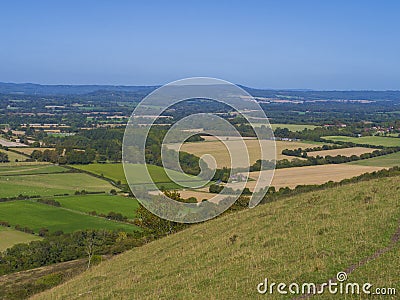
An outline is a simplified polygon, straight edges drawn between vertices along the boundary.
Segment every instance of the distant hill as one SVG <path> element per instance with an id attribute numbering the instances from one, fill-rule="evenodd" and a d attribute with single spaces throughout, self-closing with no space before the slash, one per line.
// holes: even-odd
<path id="1" fill-rule="evenodd" d="M 96 92 L 100 91 L 133 92 L 141 92 L 148 93 L 156 89 L 158 86 L 124 86 L 102 85 L 46 85 L 27 83 L 0 83 L 0 93 L 5 94 L 15 94 L 38 95 L 72 95 L 87 94 Z"/>
<path id="2" fill-rule="evenodd" d="M 257 89 L 239 85 L 253 96 L 258 97 L 298 100 L 305 100 L 303 101 L 313 100 L 373 100 L 377 101 L 381 100 L 400 101 L 400 91 L 324 91 L 289 89 L 285 90 L 263 89 Z M 46 85 L 27 83 L 4 83 L 0 82 L 0 94 L 13 94 L 36 95 L 79 95 L 103 92 L 123 92 L 138 93 L 146 95 L 160 86 L 145 86 L 101 85 Z"/>
<path id="3" fill-rule="evenodd" d="M 263 295 L 257 294 L 257 285 L 267 277 L 270 282 L 297 283 L 323 283 L 333 278 L 342 270 L 349 274 L 347 282 L 370 283 L 375 287 L 394 287 L 400 292 L 400 259 L 399 226 L 400 210 L 398 194 L 399 176 L 368 181 L 320 191 L 303 194 L 228 215 L 200 224 L 127 252 L 101 264 L 58 287 L 33 297 L 33 299 L 254 299 L 289 299 L 295 296 L 289 294 L 284 297 L 278 293 Z M 346 296 L 326 294 L 316 299 L 340 299 Z M 358 295 L 353 299 L 359 299 L 367 297 Z"/>

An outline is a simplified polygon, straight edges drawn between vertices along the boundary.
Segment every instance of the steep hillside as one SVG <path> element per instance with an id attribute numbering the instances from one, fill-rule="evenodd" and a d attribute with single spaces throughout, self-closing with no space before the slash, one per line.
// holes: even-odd
<path id="1" fill-rule="evenodd" d="M 62 285 L 33 298 L 36 299 L 189 299 L 252 299 L 256 298 L 283 299 L 293 298 L 293 295 L 261 295 L 257 294 L 257 285 L 266 278 L 271 282 L 298 283 L 309 282 L 322 283 L 334 278 L 339 271 L 347 271 L 349 282 L 371 282 L 374 286 L 395 287 L 400 294 L 399 269 L 400 262 L 399 239 L 400 202 L 399 195 L 399 177 L 368 181 L 327 190 L 304 194 L 229 215 L 204 223 L 130 251 L 97 266 Z M 344 299 L 344 296 L 325 295 L 313 298 L 330 299 Z"/>

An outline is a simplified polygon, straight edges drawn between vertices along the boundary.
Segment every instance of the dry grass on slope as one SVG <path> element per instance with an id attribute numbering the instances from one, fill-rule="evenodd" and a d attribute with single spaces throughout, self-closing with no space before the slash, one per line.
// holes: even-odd
<path id="1" fill-rule="evenodd" d="M 324 282 L 346 268 L 369 256 L 389 244 L 399 224 L 400 212 L 399 193 L 399 177 L 368 181 L 322 191 L 308 193 L 225 216 L 205 223 L 193 226 L 183 231 L 130 251 L 99 265 L 68 282 L 42 294 L 38 295 L 33 299 L 243 299 L 252 299 L 257 298 L 282 299 L 280 295 L 258 295 L 256 286 L 267 277 L 270 281 L 281 282 Z M 374 268 L 360 269 L 361 275 L 377 278 L 375 273 L 378 269 L 380 276 L 387 278 L 386 286 L 396 286 L 400 289 L 398 278 L 390 275 L 393 270 L 387 263 Z M 292 294 L 285 298 L 293 298 Z"/>

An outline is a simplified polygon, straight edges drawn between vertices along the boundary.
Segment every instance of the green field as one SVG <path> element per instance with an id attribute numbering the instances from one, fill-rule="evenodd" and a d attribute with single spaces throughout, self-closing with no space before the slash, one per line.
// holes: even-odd
<path id="1" fill-rule="evenodd" d="M 6 227 L 4 227 L 0 226 L 0 252 L 1 252 L 14 245 L 20 243 L 27 243 L 31 241 L 38 240 L 43 239 L 39 237 L 32 234 L 30 234 L 19 231 Z"/>
<path id="2" fill-rule="evenodd" d="M 400 138 L 374 136 L 372 136 L 359 137 L 359 138 L 355 137 L 341 136 L 325 136 L 324 139 L 329 140 L 336 142 L 338 141 L 345 142 L 350 142 L 358 144 L 366 144 L 375 146 L 394 147 L 400 147 Z"/>
<path id="3" fill-rule="evenodd" d="M 104 177 L 109 178 L 115 181 L 119 180 L 123 183 L 127 184 L 122 164 L 118 164 L 98 164 L 78 165 L 74 165 L 74 167 L 83 170 L 99 175 L 103 175 Z M 151 165 L 147 165 L 149 172 L 152 177 L 154 182 L 159 186 L 163 185 L 166 188 L 175 188 L 179 187 L 170 180 L 165 171 L 162 167 Z M 132 184 L 147 184 L 148 182 L 143 179 L 143 172 L 146 172 L 144 165 L 132 164 L 127 167 Z M 172 172 L 176 175 L 179 180 L 187 181 L 188 183 L 193 182 L 198 182 L 193 180 L 193 177 L 189 176 L 173 171 Z"/>
<path id="4" fill-rule="evenodd" d="M 271 125 L 274 130 L 279 127 L 280 128 L 286 128 L 293 132 L 298 131 L 302 131 L 305 129 L 311 129 L 311 130 L 317 127 L 319 127 L 314 125 L 300 124 L 271 124 Z"/>
<path id="5" fill-rule="evenodd" d="M 80 211 L 85 213 L 93 211 L 100 213 L 106 214 L 112 211 L 123 215 L 129 217 L 127 218 L 133 219 L 135 215 L 135 212 L 138 207 L 138 202 L 136 199 L 127 197 L 106 195 L 83 195 L 81 196 L 75 196 L 57 197 L 55 200 L 61 203 L 63 208 L 67 208 L 73 210 Z"/>
<path id="6" fill-rule="evenodd" d="M 205 222 L 124 253 L 85 272 L 64 284 L 33 297 L 33 299 L 67 299 L 91 291 L 87 299 L 264 299 L 291 299 L 298 295 L 281 295 L 277 293 L 263 295 L 257 294 L 257 285 L 267 277 L 270 282 L 297 283 L 324 283 L 349 267 L 361 264 L 349 277 L 348 282 L 368 282 L 377 287 L 394 287 L 400 291 L 399 270 L 400 257 L 398 245 L 379 258 L 380 251 L 389 245 L 393 245 L 395 234 L 399 229 L 400 208 L 398 195 L 399 177 L 374 180 L 294 196 Z M 316 299 L 367 299 L 361 295 L 345 296 L 324 294 Z M 363 265 L 363 260 L 375 254 L 377 258 Z"/>
<path id="7" fill-rule="evenodd" d="M 28 157 L 25 156 L 11 151 L 8 151 L 1 149 L 0 152 L 6 153 L 8 156 L 10 162 L 15 162 L 16 160 L 21 161 L 23 161 L 27 159 Z"/>
<path id="8" fill-rule="evenodd" d="M 23 227 L 27 226 L 37 233 L 40 228 L 47 228 L 51 232 L 61 230 L 65 232 L 72 232 L 77 230 L 90 229 L 102 229 L 132 231 L 137 229 L 137 226 L 111 221 L 103 218 L 91 216 L 80 212 L 73 211 L 66 209 L 43 204 L 32 201 L 24 200 L 19 200 L 17 201 L 13 201 L 0 203 L 0 220 L 9 222 L 10 224 L 14 226 L 18 224 Z"/>
<path id="9" fill-rule="evenodd" d="M 59 173 L 68 171 L 69 170 L 60 166 L 59 166 L 47 164 L 29 165 L 24 165 L 16 166 L 6 165 L 4 166 L 0 164 L 0 176 L 5 175 L 24 175 L 28 174 L 49 173 Z"/>
<path id="10" fill-rule="evenodd" d="M 51 196 L 55 194 L 62 194 L 67 193 L 72 194 L 76 191 L 86 190 L 92 192 L 102 192 L 100 191 L 108 192 L 115 187 L 103 180 L 91 176 L 87 174 L 79 173 L 58 173 L 54 174 L 23 175 L 17 176 L 0 176 L 0 197 L 9 197 L 18 196 L 19 194 L 26 195 L 30 195 Z"/>
<path id="11" fill-rule="evenodd" d="M 113 163 L 101 164 L 93 163 L 95 164 L 79 165 L 73 165 L 73 167 L 82 170 L 98 175 L 103 175 L 103 176 L 112 180 L 116 182 L 121 181 L 122 183 L 126 183 L 125 175 L 124 174 L 123 167 L 121 163 Z"/>
<path id="12" fill-rule="evenodd" d="M 350 164 L 366 166 L 390 167 L 396 166 L 400 166 L 400 152 L 396 152 L 391 154 L 372 158 L 370 159 L 355 161 L 350 163 Z"/>

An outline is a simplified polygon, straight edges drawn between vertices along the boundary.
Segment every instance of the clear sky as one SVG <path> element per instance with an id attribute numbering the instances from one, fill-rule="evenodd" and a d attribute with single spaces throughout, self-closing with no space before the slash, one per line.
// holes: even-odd
<path id="1" fill-rule="evenodd" d="M 216 77 L 253 87 L 265 88 L 358 89 L 400 89 L 400 1 L 279 1 L 150 1 L 86 1 L 58 0 L 44 1 L 23 1 L 14 0 L 0 2 L 0 82 L 30 82 L 48 84 L 106 84 L 147 85 L 162 84 L 185 77 L 200 76 Z"/>

